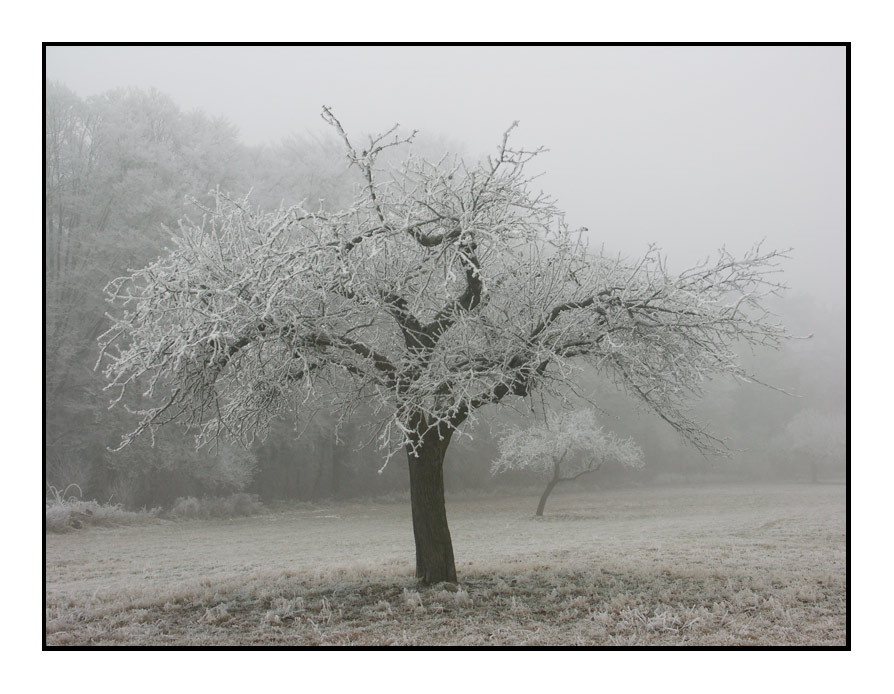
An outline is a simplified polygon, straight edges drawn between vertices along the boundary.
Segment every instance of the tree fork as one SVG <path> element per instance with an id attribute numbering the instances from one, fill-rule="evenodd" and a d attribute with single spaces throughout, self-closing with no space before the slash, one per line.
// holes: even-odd
<path id="1" fill-rule="evenodd" d="M 449 435 L 443 440 L 426 436 L 416 449 L 417 457 L 410 446 L 407 451 L 410 479 L 411 504 L 416 553 L 416 576 L 422 584 L 430 585 L 445 581 L 455 583 L 457 579 L 452 543 L 447 522 L 443 478 L 443 463 L 449 441 Z"/>

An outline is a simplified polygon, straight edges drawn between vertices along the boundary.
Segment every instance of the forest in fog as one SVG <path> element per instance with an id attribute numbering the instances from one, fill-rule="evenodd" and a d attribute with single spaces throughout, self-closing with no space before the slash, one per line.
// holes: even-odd
<path id="1" fill-rule="evenodd" d="M 245 145 L 229 122 L 200 112 L 186 112 L 162 92 L 125 88 L 83 99 L 62 83 L 46 84 L 45 139 L 45 479 L 48 489 L 63 490 L 76 485 L 82 498 L 121 504 L 128 509 L 169 507 L 180 497 L 225 496 L 239 491 L 257 495 L 262 501 L 365 497 L 404 492 L 408 486 L 406 466 L 393 460 L 387 466 L 364 424 L 374 416 L 361 410 L 337 429 L 335 412 L 297 412 L 294 418 L 277 421 L 266 437 L 247 448 L 226 440 L 197 449 L 194 434 L 173 427 L 139 439 L 115 453 L 123 434 L 133 430 L 139 402 L 124 401 L 112 409 L 102 370 L 95 369 L 99 355 L 98 338 L 111 327 L 104 289 L 109 282 L 165 255 L 180 218 L 199 220 L 216 189 L 247 200 L 264 211 L 311 200 L 332 211 L 348 205 L 359 180 L 346 166 L 342 144 L 327 131 L 292 136 L 272 145 Z M 659 418 L 643 411 L 610 381 L 592 371 L 578 385 L 596 409 L 602 425 L 642 448 L 642 467 L 607 466 L 578 483 L 596 485 L 687 484 L 714 481 L 841 481 L 845 473 L 845 334 L 841 306 L 830 307 L 806 291 L 791 290 L 772 304 L 792 335 L 805 337 L 784 342 L 780 349 L 742 353 L 745 366 L 773 388 L 725 381 L 707 385 L 705 399 L 693 404 L 693 416 L 727 441 L 728 457 L 704 457 Z M 524 470 L 493 476 L 490 469 L 498 454 L 498 440 L 509 427 L 523 428 L 535 422 L 521 403 L 514 408 L 484 409 L 478 422 L 452 444 L 444 471 L 447 490 L 493 490 L 502 485 L 533 485 L 538 479 Z M 416 147 L 439 157 L 451 133 L 424 136 Z M 611 230 L 605 230 L 606 246 L 611 246 Z"/>

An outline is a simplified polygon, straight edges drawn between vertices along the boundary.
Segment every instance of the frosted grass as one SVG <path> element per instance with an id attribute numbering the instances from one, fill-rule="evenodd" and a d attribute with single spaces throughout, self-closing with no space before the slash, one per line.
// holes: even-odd
<path id="1" fill-rule="evenodd" d="M 418 586 L 413 578 L 414 556 L 408 505 L 399 501 L 306 505 L 262 516 L 221 521 L 181 521 L 120 528 L 93 528 L 63 535 L 47 535 L 46 638 L 49 645 L 842 645 L 846 639 L 845 498 L 843 486 L 809 485 L 777 487 L 713 487 L 557 493 L 545 517 L 533 519 L 536 497 L 448 498 L 448 510 L 458 563 L 459 585 Z"/>

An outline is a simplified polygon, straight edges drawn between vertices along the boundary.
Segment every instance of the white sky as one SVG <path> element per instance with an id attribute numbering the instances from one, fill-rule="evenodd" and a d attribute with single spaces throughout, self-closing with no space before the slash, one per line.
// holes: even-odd
<path id="1" fill-rule="evenodd" d="M 395 123 L 461 144 L 473 155 L 492 151 L 507 126 L 519 119 L 516 143 L 550 148 L 543 158 L 543 188 L 558 198 L 572 226 L 588 226 L 592 241 L 614 252 L 639 255 L 651 241 L 668 251 L 672 269 L 680 269 L 724 244 L 739 253 L 764 237 L 768 247 L 795 249 L 786 275 L 793 292 L 817 295 L 843 320 L 845 265 L 845 49 L 841 47 L 48 47 L 46 79 L 62 81 L 84 98 L 119 86 L 157 87 L 185 110 L 198 109 L 233 122 L 247 144 L 274 142 L 290 133 L 323 132 L 320 105 L 331 105 L 349 132 L 377 132 Z"/>

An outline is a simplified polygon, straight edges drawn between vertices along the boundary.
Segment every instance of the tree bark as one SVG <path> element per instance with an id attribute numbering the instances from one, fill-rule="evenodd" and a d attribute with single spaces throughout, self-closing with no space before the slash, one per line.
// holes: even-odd
<path id="1" fill-rule="evenodd" d="M 428 585 L 446 581 L 456 583 L 456 573 L 453 549 L 447 522 L 444 492 L 443 471 L 444 458 L 450 439 L 449 435 L 443 440 L 433 437 L 426 437 L 419 446 L 417 458 L 408 448 L 412 516 L 416 551 L 416 577 L 422 583 Z"/>
<path id="2" fill-rule="evenodd" d="M 560 474 L 560 465 L 567 452 L 567 450 L 561 457 L 560 459 L 554 461 L 553 474 L 544 491 L 541 497 L 536 511 L 535 516 L 539 517 L 543 515 L 543 513 L 547 499 L 555 486 L 561 481 Z"/>
<path id="3" fill-rule="evenodd" d="M 552 479 L 548 484 L 541 497 L 536 511 L 535 516 L 542 516 L 544 511 L 546 501 L 553 489 L 559 481 L 558 479 Z"/>

